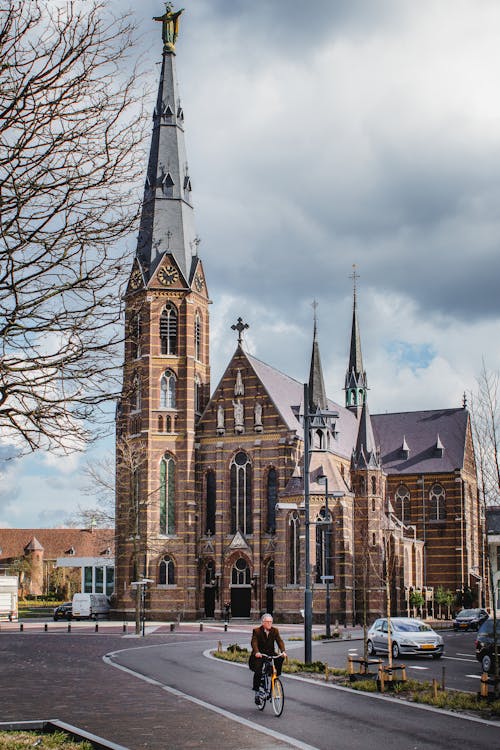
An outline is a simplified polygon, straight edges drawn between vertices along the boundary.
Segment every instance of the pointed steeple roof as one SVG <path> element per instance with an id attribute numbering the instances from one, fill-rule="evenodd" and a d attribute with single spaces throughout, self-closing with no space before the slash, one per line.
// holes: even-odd
<path id="1" fill-rule="evenodd" d="M 376 444 L 371 419 L 367 402 L 365 401 L 362 408 L 355 452 L 353 458 L 356 469 L 371 468 L 377 469 L 381 468 L 380 453 Z"/>
<path id="2" fill-rule="evenodd" d="M 153 117 L 153 130 L 145 186 L 137 249 L 137 256 L 147 280 L 151 278 L 162 257 L 166 254 L 171 254 L 186 282 L 190 283 L 196 263 L 192 259 L 196 257 L 198 240 L 195 230 L 194 214 L 191 202 L 191 181 L 187 164 L 184 136 L 184 116 L 179 97 L 173 45 L 164 45 L 156 106 Z"/>
<path id="3" fill-rule="evenodd" d="M 316 311 L 317 303 L 313 302 L 314 314 L 313 342 L 309 378 L 309 409 L 311 413 L 319 410 L 327 410 L 327 401 L 321 362 L 319 346 L 317 339 L 317 320 Z"/>
<path id="4" fill-rule="evenodd" d="M 349 361 L 345 379 L 346 403 L 346 407 L 354 407 L 359 412 L 359 407 L 362 406 L 366 399 L 367 382 L 366 373 L 363 368 L 361 344 L 357 314 L 357 300 L 356 279 L 359 278 L 354 264 L 352 277 L 353 279 L 353 309 L 350 346 Z"/>

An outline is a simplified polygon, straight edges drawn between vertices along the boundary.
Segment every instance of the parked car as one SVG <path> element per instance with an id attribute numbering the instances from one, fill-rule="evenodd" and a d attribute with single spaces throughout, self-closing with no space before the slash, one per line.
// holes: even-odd
<path id="1" fill-rule="evenodd" d="M 494 619 L 488 619 L 479 629 L 475 642 L 476 658 L 480 662 L 484 672 L 493 672 L 493 652 L 494 646 L 493 629 Z M 497 632 L 497 642 L 499 650 L 499 660 L 500 658 L 500 621 L 497 621 L 496 634 Z"/>
<path id="2" fill-rule="evenodd" d="M 72 602 L 66 602 L 54 608 L 53 619 L 56 621 L 60 619 L 67 619 L 68 621 L 72 619 Z"/>
<path id="3" fill-rule="evenodd" d="M 472 629 L 473 630 L 479 630 L 480 626 L 489 618 L 488 612 L 486 610 L 479 608 L 473 608 L 471 609 L 464 609 L 456 615 L 453 625 L 455 631 Z"/>
<path id="4" fill-rule="evenodd" d="M 391 625 L 391 646 L 393 659 L 405 655 L 431 655 L 435 660 L 443 655 L 443 639 L 427 624 L 417 618 L 394 617 L 390 619 Z M 388 639 L 389 627 L 387 618 L 379 618 L 373 623 L 368 632 L 367 647 L 369 655 L 374 655 L 379 652 L 388 653 Z"/>

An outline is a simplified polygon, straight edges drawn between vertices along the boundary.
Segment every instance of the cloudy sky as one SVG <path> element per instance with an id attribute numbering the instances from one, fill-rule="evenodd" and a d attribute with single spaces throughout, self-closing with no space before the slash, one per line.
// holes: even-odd
<path id="1" fill-rule="evenodd" d="M 340 402 L 348 353 L 352 297 L 352 265 L 357 266 L 359 315 L 371 413 L 459 406 L 464 392 L 473 389 L 484 356 L 489 369 L 500 369 L 499 329 L 500 227 L 500 98 L 497 91 L 500 66 L 500 2 L 494 0 L 286 0 L 185 0 L 176 60 L 185 117 L 186 137 L 200 246 L 212 301 L 212 389 L 237 344 L 230 326 L 240 314 L 250 325 L 245 345 L 256 356 L 303 382 L 308 375 L 312 328 L 312 300 L 318 300 L 318 331 L 328 395 Z M 59 458 L 37 455 L 9 467 L 0 481 L 0 526 L 59 526 L 77 505 L 89 505 L 79 492 L 82 456 Z M 153 90 L 157 83 L 162 46 L 160 25 L 150 20 L 165 7 L 157 0 L 130 3 L 142 36 L 136 55 L 143 54 Z M 112 448 L 112 440 L 94 447 L 92 457 Z M 123 11 L 124 0 L 108 0 L 109 7 Z"/>

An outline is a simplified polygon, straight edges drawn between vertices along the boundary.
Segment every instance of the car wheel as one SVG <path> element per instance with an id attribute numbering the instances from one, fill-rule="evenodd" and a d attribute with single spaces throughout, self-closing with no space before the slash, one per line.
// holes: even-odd
<path id="1" fill-rule="evenodd" d="M 492 664 L 492 660 L 490 656 L 488 655 L 484 655 L 481 661 L 483 672 L 488 672 L 491 670 Z"/>
<path id="2" fill-rule="evenodd" d="M 371 640 L 368 640 L 367 643 L 367 652 L 369 656 L 374 656 L 376 653 L 376 651 Z"/>
<path id="3" fill-rule="evenodd" d="M 393 658 L 397 659 L 400 655 L 400 651 L 398 643 L 394 641 L 392 644 L 392 654 Z"/>

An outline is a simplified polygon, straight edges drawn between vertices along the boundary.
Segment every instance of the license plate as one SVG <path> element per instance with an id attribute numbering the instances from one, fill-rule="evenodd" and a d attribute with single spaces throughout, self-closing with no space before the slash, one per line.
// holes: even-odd
<path id="1" fill-rule="evenodd" d="M 434 644 L 422 644 L 421 647 L 423 649 L 435 649 Z"/>

